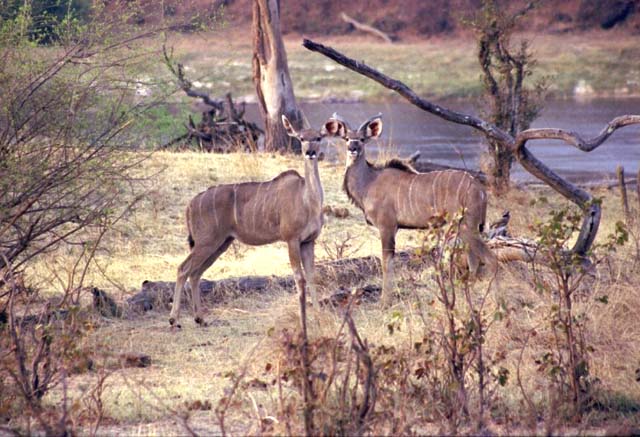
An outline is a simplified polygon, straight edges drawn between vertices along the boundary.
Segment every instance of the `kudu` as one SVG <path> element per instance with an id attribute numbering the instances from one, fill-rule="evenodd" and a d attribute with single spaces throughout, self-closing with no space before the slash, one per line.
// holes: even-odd
<path id="1" fill-rule="evenodd" d="M 395 237 L 398 229 L 421 229 L 430 227 L 447 217 L 451 218 L 463 211 L 459 235 L 468 247 L 467 261 L 471 274 L 476 275 L 482 260 L 493 272 L 497 267 L 497 261 L 480 236 L 485 225 L 487 205 L 487 196 L 483 186 L 468 173 L 460 170 L 448 170 L 419 173 L 406 163 L 399 160 L 392 160 L 382 167 L 373 166 L 366 160 L 365 145 L 369 140 L 379 137 L 382 131 L 381 115 L 375 116 L 363 123 L 357 131 L 353 131 L 343 119 L 335 115 L 325 123 L 325 129 L 329 135 L 341 137 L 346 142 L 347 154 L 343 188 L 350 200 L 364 212 L 365 220 L 379 230 L 382 246 L 382 261 L 383 283 L 381 301 L 384 307 L 389 305 L 394 284 L 393 273 L 393 261 L 395 250 Z"/>
<path id="2" fill-rule="evenodd" d="M 314 264 L 314 245 L 323 225 L 323 215 L 322 211 L 323 193 L 318 170 L 319 145 L 325 135 L 313 129 L 295 130 L 287 118 L 283 115 L 282 120 L 288 135 L 296 138 L 302 143 L 302 154 L 305 159 L 303 178 L 294 170 L 285 171 L 272 180 L 264 182 L 250 182 L 215 186 L 193 197 L 186 210 L 186 216 L 191 252 L 179 267 L 169 322 L 173 327 L 179 318 L 182 291 L 188 278 L 196 324 L 203 324 L 199 283 L 202 275 L 230 245 L 236 239 L 248 245 L 263 245 L 282 240 L 288 244 L 289 257 L 296 285 L 301 295 L 308 281 L 315 301 L 315 291 L 313 286 Z"/>

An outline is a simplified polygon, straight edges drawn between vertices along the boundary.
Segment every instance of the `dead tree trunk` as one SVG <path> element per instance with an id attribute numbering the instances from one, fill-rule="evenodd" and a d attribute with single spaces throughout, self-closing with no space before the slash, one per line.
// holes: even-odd
<path id="1" fill-rule="evenodd" d="M 300 153 L 300 143 L 287 135 L 281 121 L 284 114 L 296 129 L 303 129 L 303 118 L 296 104 L 293 88 L 289 73 L 286 53 L 280 30 L 280 0 L 253 0 L 253 79 L 260 109 L 265 125 L 265 143 L 264 147 L 266 151 L 291 150 Z"/>
<path id="2" fill-rule="evenodd" d="M 305 39 L 303 44 L 307 49 L 317 52 L 354 71 L 367 77 L 396 92 L 416 106 L 447 121 L 469 126 L 479 131 L 490 141 L 496 141 L 508 148 L 526 170 L 574 203 L 583 211 L 583 222 L 579 236 L 573 247 L 568 251 L 568 255 L 576 255 L 585 260 L 598 231 L 601 215 L 601 206 L 590 193 L 574 185 L 561 177 L 539 160 L 527 149 L 526 144 L 529 140 L 550 139 L 561 140 L 585 152 L 593 151 L 602 144 L 619 128 L 634 124 L 640 124 L 640 115 L 624 115 L 611 120 L 597 136 L 589 140 L 585 140 L 576 133 L 558 129 L 530 129 L 520 132 L 513 136 L 493 124 L 474 116 L 450 110 L 421 98 L 405 84 L 387 76 L 361 62 L 356 61 L 343 55 L 332 48 Z"/>
<path id="3" fill-rule="evenodd" d="M 621 204 L 623 212 L 625 222 L 629 222 L 630 213 L 627 192 L 624 174 L 624 167 L 620 165 L 616 166 L 616 171 L 620 188 L 621 200 Z"/>

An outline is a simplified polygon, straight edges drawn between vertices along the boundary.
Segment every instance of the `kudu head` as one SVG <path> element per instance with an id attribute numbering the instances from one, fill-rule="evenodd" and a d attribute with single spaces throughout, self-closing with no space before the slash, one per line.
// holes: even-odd
<path id="1" fill-rule="evenodd" d="M 323 131 L 329 135 L 341 137 L 346 142 L 347 150 L 347 167 L 351 166 L 360 159 L 365 159 L 365 146 L 367 142 L 373 138 L 378 138 L 382 132 L 382 121 L 381 114 L 372 117 L 366 121 L 355 131 L 350 128 L 346 121 L 337 114 L 335 114 L 324 124 Z"/>
<path id="2" fill-rule="evenodd" d="M 320 158 L 320 145 L 323 139 L 326 135 L 314 129 L 304 129 L 297 131 L 285 115 L 282 115 L 282 121 L 285 129 L 288 135 L 297 139 L 300 141 L 302 147 L 301 151 L 305 159 L 314 160 Z"/>

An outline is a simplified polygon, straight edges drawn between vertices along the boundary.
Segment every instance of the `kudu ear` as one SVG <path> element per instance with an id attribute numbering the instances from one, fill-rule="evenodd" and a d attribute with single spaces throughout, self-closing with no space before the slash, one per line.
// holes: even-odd
<path id="1" fill-rule="evenodd" d="M 296 131 L 287 117 L 283 114 L 282 117 L 282 122 L 285 129 L 288 135 L 292 137 L 296 137 L 296 139 L 298 135 Z"/>
<path id="2" fill-rule="evenodd" d="M 346 127 L 343 121 L 332 117 L 326 121 L 321 130 L 321 135 L 326 136 L 333 136 L 346 137 Z"/>
<path id="3" fill-rule="evenodd" d="M 358 130 L 358 133 L 362 135 L 367 139 L 376 138 L 380 136 L 382 132 L 382 115 L 378 114 L 363 123 Z"/>

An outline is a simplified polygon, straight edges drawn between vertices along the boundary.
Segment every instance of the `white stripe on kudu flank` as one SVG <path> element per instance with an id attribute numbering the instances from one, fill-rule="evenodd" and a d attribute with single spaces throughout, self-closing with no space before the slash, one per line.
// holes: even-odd
<path id="1" fill-rule="evenodd" d="M 202 215 L 202 203 L 204 198 L 206 194 L 207 193 L 203 193 L 199 196 L 198 207 L 198 215 Z"/>
<path id="2" fill-rule="evenodd" d="M 469 177 L 465 177 L 465 178 L 467 181 L 467 187 L 464 191 L 465 195 L 464 197 L 464 201 L 462 204 L 462 206 L 466 207 L 468 202 L 469 202 L 469 197 L 470 193 L 469 192 L 469 188 L 471 188 L 472 182 L 473 182 L 470 175 Z"/>
<path id="3" fill-rule="evenodd" d="M 412 178 L 409 189 L 409 203 L 411 214 L 411 215 L 415 217 L 414 204 L 413 187 L 418 175 L 414 175 Z"/>
<path id="4" fill-rule="evenodd" d="M 217 192 L 218 190 L 218 186 L 217 186 L 213 188 L 212 201 L 212 208 L 215 221 L 216 229 L 219 225 L 218 214 L 216 207 L 216 200 L 215 202 Z"/>
<path id="5" fill-rule="evenodd" d="M 260 182 L 256 191 L 254 195 L 253 209 L 252 220 L 252 227 L 254 234 L 256 231 L 256 217 L 258 209 L 258 203 L 259 203 L 261 199 L 259 194 L 263 184 L 263 182 Z"/>
<path id="6" fill-rule="evenodd" d="M 237 200 L 237 184 L 233 184 L 234 202 L 233 212 L 234 214 L 234 220 L 237 226 L 238 225 L 239 225 L 238 221 Z"/>
<path id="7" fill-rule="evenodd" d="M 454 173 L 452 171 L 448 171 L 448 176 L 447 181 L 445 185 L 444 196 L 442 202 L 445 206 L 448 202 L 450 193 L 451 177 L 452 177 Z"/>
<path id="8" fill-rule="evenodd" d="M 438 171 L 435 177 L 432 182 L 432 202 L 433 214 L 437 214 L 438 210 L 437 207 L 436 188 L 437 182 L 442 173 L 441 171 Z"/>
<path id="9" fill-rule="evenodd" d="M 460 198 L 460 192 L 462 185 L 466 178 L 462 177 L 459 182 L 457 192 L 456 190 L 456 195 L 455 199 L 458 203 L 462 204 L 462 202 Z"/>

